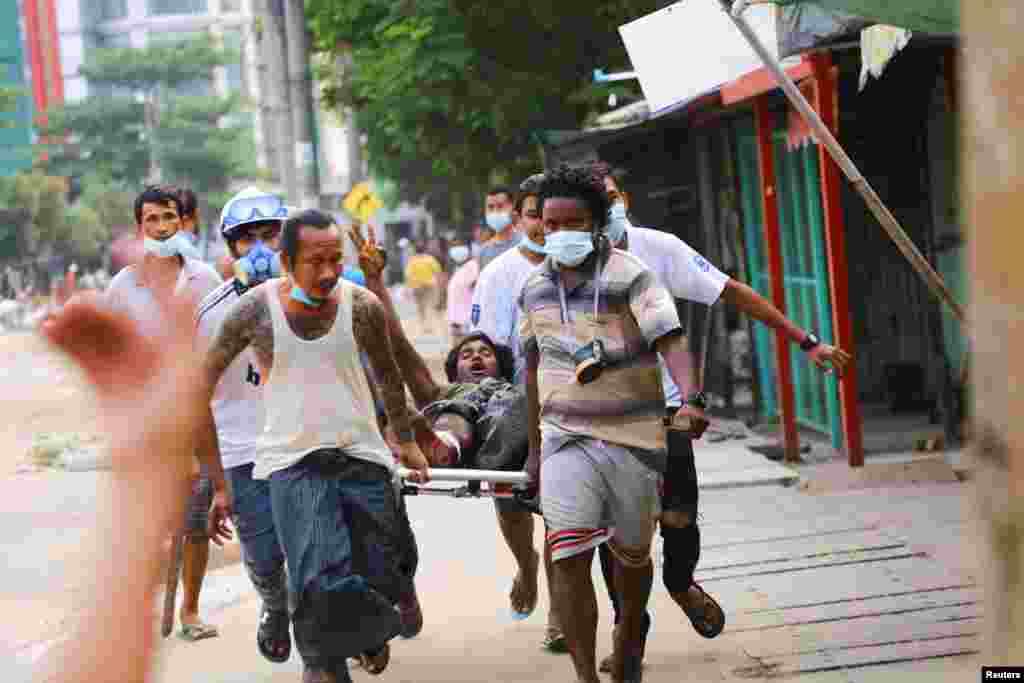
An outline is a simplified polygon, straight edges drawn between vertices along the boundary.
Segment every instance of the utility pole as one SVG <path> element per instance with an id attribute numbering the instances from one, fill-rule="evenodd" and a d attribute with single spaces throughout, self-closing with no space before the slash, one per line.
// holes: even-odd
<path id="1" fill-rule="evenodd" d="M 294 148 L 294 156 L 299 203 L 304 208 L 318 207 L 320 196 L 317 157 L 313 134 L 314 116 L 311 69 L 309 60 L 310 44 L 304 9 L 304 0 L 284 0 L 289 86 L 291 102 Z"/>
<path id="2" fill-rule="evenodd" d="M 366 179 L 363 166 L 362 151 L 362 136 L 358 126 L 356 110 L 352 107 L 347 107 L 345 113 L 345 126 L 349 174 L 349 185 L 353 187 Z M 355 72 L 355 64 L 351 52 L 351 46 L 340 44 L 336 47 L 339 53 L 336 59 L 336 66 L 341 75 L 343 81 L 350 82 Z"/>
<path id="3" fill-rule="evenodd" d="M 272 129 L 274 133 L 275 169 L 288 201 L 298 204 L 300 195 L 295 169 L 291 92 L 288 86 L 288 55 L 285 45 L 285 0 L 265 0 L 267 10 L 263 15 L 264 25 L 262 42 L 264 61 L 267 66 L 267 79 L 269 86 L 264 94 L 272 114 Z"/>
<path id="4" fill-rule="evenodd" d="M 981 662 L 987 666 L 1020 665 L 1024 660 L 1024 419 L 1024 395 L 1017 384 L 1024 373 L 1024 357 L 1014 352 L 1024 346 L 1024 326 L 1020 322 L 1020 312 L 1024 307 L 1024 273 L 1016 256 L 1024 246 L 1019 220 L 1024 208 L 1024 100 L 1011 94 L 1024 88 L 1024 13 L 1018 0 L 994 0 L 984 3 L 963 1 L 964 65 L 963 134 L 966 233 L 972 298 L 969 316 L 973 358 L 971 364 L 971 449 L 975 465 L 974 500 L 983 540 L 981 566 L 985 568 L 985 637 Z"/>

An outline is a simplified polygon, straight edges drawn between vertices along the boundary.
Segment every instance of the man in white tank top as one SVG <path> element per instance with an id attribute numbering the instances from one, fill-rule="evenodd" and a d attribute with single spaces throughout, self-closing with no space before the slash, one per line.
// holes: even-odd
<path id="1" fill-rule="evenodd" d="M 396 462 L 377 425 L 372 395 L 359 355 L 368 357 L 390 425 L 397 435 L 398 460 L 415 471 L 414 480 L 426 481 L 428 463 L 413 438 L 402 379 L 392 354 L 384 309 L 374 294 L 342 279 L 342 234 L 329 215 L 309 209 L 287 219 L 281 235 L 283 278 L 271 280 L 245 293 L 228 312 L 206 357 L 206 376 L 210 393 L 232 362 L 250 347 L 265 379 L 263 398 L 266 417 L 252 477 L 268 480 L 275 527 L 289 567 L 289 587 L 295 598 L 291 616 L 296 644 L 304 663 L 303 682 L 350 682 L 346 658 L 357 657 L 370 672 L 381 672 L 388 661 L 388 641 L 403 630 L 397 605 L 415 595 L 406 547 L 414 541 L 391 476 Z M 204 449 L 217 493 L 211 513 L 212 525 L 221 533 L 232 508 L 220 465 L 219 448 Z M 212 416 L 202 438 L 217 442 Z"/>

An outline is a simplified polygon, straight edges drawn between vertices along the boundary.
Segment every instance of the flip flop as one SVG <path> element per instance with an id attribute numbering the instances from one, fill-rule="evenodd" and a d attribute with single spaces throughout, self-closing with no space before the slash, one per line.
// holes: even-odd
<path id="1" fill-rule="evenodd" d="M 690 620 L 693 627 L 701 636 L 708 639 L 715 638 L 724 630 L 725 622 L 725 614 L 718 602 L 713 599 L 700 585 L 695 582 L 691 585 L 699 590 L 702 596 L 702 606 L 698 608 L 692 608 L 682 607 L 683 611 Z"/>
<path id="2" fill-rule="evenodd" d="M 560 654 L 568 653 L 568 649 L 567 642 L 563 633 L 558 628 L 548 627 L 544 638 L 542 642 L 543 649 L 549 652 Z"/>
<path id="3" fill-rule="evenodd" d="M 182 625 L 179 635 L 183 639 L 190 642 L 195 642 L 206 639 L 217 637 L 219 633 L 216 627 L 201 623 L 196 624 L 190 624 Z"/>
<path id="4" fill-rule="evenodd" d="M 276 663 L 285 663 L 290 657 L 292 645 L 289 630 L 289 620 L 287 612 L 283 611 L 277 612 L 268 610 L 264 607 L 261 611 L 259 627 L 257 633 L 257 643 L 260 653 L 269 661 Z M 280 654 L 274 653 L 280 646 L 284 646 Z"/>
<path id="5" fill-rule="evenodd" d="M 358 666 L 371 675 L 379 675 L 385 671 L 389 664 L 390 660 L 390 646 L 386 644 L 376 651 L 366 651 L 356 657 Z"/>

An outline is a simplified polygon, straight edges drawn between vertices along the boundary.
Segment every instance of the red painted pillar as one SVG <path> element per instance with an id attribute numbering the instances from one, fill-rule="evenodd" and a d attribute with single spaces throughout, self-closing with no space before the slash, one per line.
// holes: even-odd
<path id="1" fill-rule="evenodd" d="M 32 88 L 33 102 L 36 116 L 45 111 L 48 98 L 46 85 L 47 81 L 44 66 L 44 56 L 41 42 L 42 34 L 42 28 L 36 0 L 26 0 L 23 5 L 26 33 L 26 41 L 32 78 Z"/>
<path id="2" fill-rule="evenodd" d="M 758 141 L 764 235 L 772 292 L 773 303 L 785 314 L 785 296 L 784 273 L 774 163 L 773 135 L 774 126 L 766 95 L 755 97 L 754 108 Z M 776 352 L 777 384 L 785 451 L 785 460 L 791 462 L 799 461 L 799 439 L 795 417 L 795 401 L 788 339 L 782 330 L 776 330 Z"/>
<path id="3" fill-rule="evenodd" d="M 849 281 L 844 220 L 841 203 L 841 184 L 840 171 L 823 145 L 819 145 L 819 157 L 821 172 L 821 193 L 823 205 L 826 254 L 831 295 L 833 328 L 838 346 L 855 355 L 855 342 L 849 304 Z M 856 368 L 850 368 L 846 376 L 838 383 L 844 445 L 850 467 L 861 467 L 864 463 L 862 420 L 858 398 Z M 825 124 L 834 134 L 838 134 L 838 83 L 831 67 L 831 56 L 826 53 L 817 53 L 811 57 L 815 84 L 813 105 Z"/>

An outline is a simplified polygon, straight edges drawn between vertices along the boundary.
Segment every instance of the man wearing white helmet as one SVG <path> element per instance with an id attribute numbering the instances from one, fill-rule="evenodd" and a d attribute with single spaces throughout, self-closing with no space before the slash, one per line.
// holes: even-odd
<path id="1" fill-rule="evenodd" d="M 233 522 L 243 549 L 243 559 L 246 570 L 263 603 L 257 633 L 257 646 L 262 655 L 271 662 L 286 662 L 291 652 L 284 556 L 275 531 L 267 481 L 252 479 L 257 441 L 264 421 L 262 395 L 263 379 L 251 350 L 245 350 L 230 366 L 217 386 L 211 403 L 225 475 L 234 499 Z M 205 346 L 212 340 L 228 310 L 249 289 L 281 273 L 278 256 L 280 231 L 288 211 L 279 197 L 251 187 L 236 194 L 225 206 L 221 215 L 220 230 L 232 258 L 232 277 L 203 300 L 197 315 L 197 332 Z M 201 513 L 205 522 L 210 508 L 208 501 Z M 211 530 L 207 530 L 216 543 L 222 543 Z"/>

